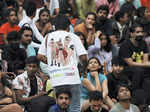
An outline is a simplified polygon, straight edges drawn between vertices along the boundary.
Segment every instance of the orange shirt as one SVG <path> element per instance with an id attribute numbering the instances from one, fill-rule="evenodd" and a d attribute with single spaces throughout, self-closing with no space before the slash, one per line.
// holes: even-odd
<path id="1" fill-rule="evenodd" d="M 17 25 L 14 25 L 12 28 L 8 22 L 4 23 L 0 28 L 0 34 L 2 35 L 3 34 L 7 35 L 9 32 L 14 31 L 19 31 L 20 29 L 21 28 Z M 0 44 L 3 44 L 2 36 L 0 36 Z"/>
<path id="2" fill-rule="evenodd" d="M 74 27 L 74 32 L 82 32 L 87 39 L 87 37 L 88 33 L 85 26 L 84 22 L 80 24 L 79 24 Z"/>

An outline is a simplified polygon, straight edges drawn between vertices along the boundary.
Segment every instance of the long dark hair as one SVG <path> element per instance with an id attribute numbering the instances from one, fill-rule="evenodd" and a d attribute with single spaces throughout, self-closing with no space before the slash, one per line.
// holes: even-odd
<path id="1" fill-rule="evenodd" d="M 109 36 L 105 33 L 103 31 L 101 36 L 104 35 L 106 36 L 107 43 L 106 46 L 103 47 L 102 50 L 103 48 L 106 52 L 110 52 L 112 49 L 112 47 L 111 42 Z"/>

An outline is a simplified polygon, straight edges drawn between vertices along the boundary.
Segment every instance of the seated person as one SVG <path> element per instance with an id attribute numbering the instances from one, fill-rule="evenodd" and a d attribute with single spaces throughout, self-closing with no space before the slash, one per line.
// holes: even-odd
<path id="1" fill-rule="evenodd" d="M 131 98 L 131 92 L 129 87 L 127 86 L 129 85 L 124 84 L 120 84 L 119 86 L 118 84 L 117 91 L 117 97 L 119 101 L 118 103 L 114 105 L 114 107 L 109 111 L 112 112 L 140 112 L 139 108 L 135 105 L 131 104 L 131 100 L 130 102 Z"/>
<path id="2" fill-rule="evenodd" d="M 57 103 L 50 108 L 48 112 L 68 112 L 69 104 L 70 104 L 70 100 L 72 96 L 71 91 L 67 88 L 59 88 L 56 92 L 56 101 Z"/>
<path id="3" fill-rule="evenodd" d="M 9 77 L 10 73 L 9 74 L 6 72 L 0 72 L 0 112 L 23 112 L 21 106 L 19 106 L 16 102 L 15 96 L 14 92 L 10 89 L 11 87 L 10 88 L 11 84 L 8 82 L 7 78 Z M 13 75 L 12 73 L 11 75 Z"/>
<path id="4" fill-rule="evenodd" d="M 8 43 L 4 48 L 2 54 L 2 59 L 5 64 L 4 64 L 5 66 L 4 67 L 5 71 L 10 72 L 15 72 L 15 65 L 18 63 L 22 63 L 22 66 L 24 69 L 25 65 L 25 60 L 27 56 L 26 55 L 26 51 L 24 49 L 20 48 L 19 47 L 19 43 L 21 38 L 18 33 L 19 32 L 14 31 L 13 32 L 9 32 L 7 36 L 7 39 Z"/>
<path id="5" fill-rule="evenodd" d="M 100 73 L 101 64 L 100 63 L 98 59 L 94 57 L 93 57 L 88 60 L 87 72 L 88 70 L 87 76 L 81 77 L 82 84 L 81 89 L 81 101 L 82 107 L 85 107 L 86 108 L 89 102 L 88 100 L 89 98 L 89 93 L 90 91 L 94 91 L 96 90 L 102 92 L 102 95 L 103 97 L 106 101 L 110 108 L 113 106 L 113 103 L 108 96 L 108 93 L 107 80 L 106 76 Z"/>
<path id="6" fill-rule="evenodd" d="M 102 107 L 103 103 L 103 98 L 101 92 L 97 91 L 91 91 L 90 93 L 89 100 L 90 105 L 89 103 L 90 106 L 83 112 L 109 112 L 106 110 Z"/>
<path id="7" fill-rule="evenodd" d="M 34 99 L 44 95 L 48 93 L 44 91 L 43 90 L 43 84 L 41 78 L 38 76 L 39 72 L 38 73 L 39 69 L 39 60 L 35 57 L 37 56 L 31 56 L 26 59 L 26 71 L 20 75 L 17 76 L 13 81 L 13 88 L 15 89 L 16 97 L 18 103 L 25 106 L 26 107 L 30 102 L 31 101 Z M 44 103 L 43 101 L 42 103 Z"/>

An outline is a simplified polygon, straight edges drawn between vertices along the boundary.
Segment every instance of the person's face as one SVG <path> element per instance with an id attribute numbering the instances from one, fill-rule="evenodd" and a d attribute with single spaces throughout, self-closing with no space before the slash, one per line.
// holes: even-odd
<path id="1" fill-rule="evenodd" d="M 100 38 L 101 42 L 101 46 L 104 47 L 107 45 L 107 39 L 106 35 L 102 35 Z"/>
<path id="2" fill-rule="evenodd" d="M 98 101 L 94 100 L 96 101 L 93 100 L 91 101 L 90 102 L 90 107 L 92 111 L 93 112 L 99 112 L 102 107 L 102 103 L 103 104 L 102 100 L 96 100 Z"/>
<path id="3" fill-rule="evenodd" d="M 11 11 L 9 16 L 8 19 L 11 24 L 17 24 L 17 16 L 15 11 Z"/>
<path id="4" fill-rule="evenodd" d="M 50 17 L 50 16 L 45 10 L 40 16 L 40 21 L 45 24 L 49 21 Z"/>
<path id="5" fill-rule="evenodd" d="M 61 109 L 66 110 L 69 106 L 70 102 L 70 98 L 69 98 L 68 94 L 63 93 L 61 94 L 60 94 L 56 100 L 57 104 L 59 105 Z"/>
<path id="6" fill-rule="evenodd" d="M 26 69 L 29 76 L 31 76 L 35 75 L 35 74 L 38 70 L 39 68 L 37 64 L 26 64 Z"/>
<path id="7" fill-rule="evenodd" d="M 86 27 L 89 28 L 89 27 L 93 27 L 93 25 L 95 22 L 95 16 L 93 15 L 88 15 L 85 20 Z"/>
<path id="8" fill-rule="evenodd" d="M 117 99 L 118 97 L 119 101 L 124 101 L 132 99 L 131 98 L 131 94 L 128 88 L 124 87 L 120 87 L 119 89 Z"/>
<path id="9" fill-rule="evenodd" d="M 144 32 L 142 27 L 137 27 L 133 33 L 133 37 L 135 38 L 135 41 L 137 37 L 139 38 L 137 40 L 140 40 L 141 41 L 144 36 Z"/>
<path id="10" fill-rule="evenodd" d="M 29 45 L 31 43 L 32 39 L 32 31 L 28 30 L 24 30 L 23 34 L 22 35 L 21 42 L 25 45 Z"/>
<path id="11" fill-rule="evenodd" d="M 108 15 L 106 10 L 99 10 L 97 14 L 98 19 L 101 20 L 106 20 Z"/>
<path id="12" fill-rule="evenodd" d="M 123 66 L 115 65 L 112 66 L 113 70 L 113 74 L 114 73 L 117 78 L 118 76 L 118 74 L 121 73 L 122 69 L 123 71 Z"/>
<path id="13" fill-rule="evenodd" d="M 150 13 L 147 8 L 144 13 L 144 15 L 148 20 L 150 16 Z"/>
<path id="14" fill-rule="evenodd" d="M 128 23 L 129 19 L 128 13 L 125 13 L 123 19 L 122 20 L 124 24 L 127 23 Z"/>
<path id="15" fill-rule="evenodd" d="M 97 60 L 93 58 L 93 59 L 90 60 L 88 64 L 88 68 L 90 71 L 94 71 L 99 69 L 101 67 Z"/>

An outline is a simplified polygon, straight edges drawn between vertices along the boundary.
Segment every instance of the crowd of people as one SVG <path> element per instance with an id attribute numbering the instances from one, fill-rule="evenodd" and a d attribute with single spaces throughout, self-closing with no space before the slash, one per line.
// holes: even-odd
<path id="1" fill-rule="evenodd" d="M 150 49 L 150 4 L 149 0 L 31 0 L 0 0 L 0 112 L 150 112 L 150 91 L 149 87 L 150 83 L 150 63 L 149 59 Z"/>

